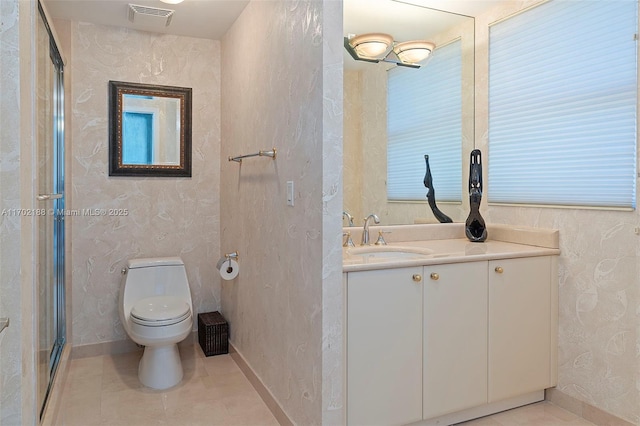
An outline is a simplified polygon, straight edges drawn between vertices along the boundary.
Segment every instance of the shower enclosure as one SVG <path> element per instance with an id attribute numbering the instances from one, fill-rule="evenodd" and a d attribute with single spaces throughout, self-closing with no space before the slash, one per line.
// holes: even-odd
<path id="1" fill-rule="evenodd" d="M 36 161 L 35 168 L 37 191 L 35 210 L 24 213 L 36 216 L 36 238 L 37 244 L 35 270 L 37 281 L 37 403 L 42 417 L 65 340 L 64 269 L 65 244 L 64 239 L 64 110 L 63 61 L 42 5 L 38 2 L 39 15 L 36 30 Z"/>

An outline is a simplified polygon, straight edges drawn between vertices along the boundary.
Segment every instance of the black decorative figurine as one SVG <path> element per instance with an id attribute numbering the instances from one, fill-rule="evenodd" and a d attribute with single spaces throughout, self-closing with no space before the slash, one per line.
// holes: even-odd
<path id="1" fill-rule="evenodd" d="M 465 232 L 468 239 L 472 242 L 482 242 L 486 240 L 487 236 L 487 232 L 484 220 L 480 214 L 479 209 L 481 203 L 483 186 L 482 183 L 482 175 L 481 154 L 480 150 L 476 149 L 471 152 L 470 159 L 469 186 L 470 208 L 470 213 L 465 224 Z"/>
<path id="2" fill-rule="evenodd" d="M 435 196 L 435 191 L 433 185 L 431 173 L 429 163 L 429 155 L 424 155 L 425 160 L 426 164 L 426 173 L 423 181 L 424 185 L 428 190 L 427 195 L 426 195 L 429 205 L 432 210 L 434 215 L 440 223 L 453 223 L 452 219 L 438 209 L 436 205 Z"/>

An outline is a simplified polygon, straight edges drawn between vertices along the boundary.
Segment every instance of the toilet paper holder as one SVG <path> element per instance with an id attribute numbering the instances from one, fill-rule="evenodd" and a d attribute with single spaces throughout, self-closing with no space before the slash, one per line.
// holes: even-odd
<path id="1" fill-rule="evenodd" d="M 225 259 L 229 262 L 229 267 L 231 267 L 231 261 L 232 259 L 236 261 L 236 263 L 239 259 L 239 255 L 238 251 L 234 251 L 236 252 L 228 253 L 224 254 Z"/>
<path id="2" fill-rule="evenodd" d="M 229 260 L 233 259 L 237 261 L 238 259 L 239 261 L 239 255 L 238 251 L 234 251 L 236 252 L 224 254 L 225 259 Z"/>
<path id="3" fill-rule="evenodd" d="M 239 266 L 238 261 L 239 257 L 239 253 L 236 251 L 232 253 L 227 253 L 217 261 L 216 267 L 222 279 L 227 281 L 232 280 L 238 276 L 239 270 Z"/>

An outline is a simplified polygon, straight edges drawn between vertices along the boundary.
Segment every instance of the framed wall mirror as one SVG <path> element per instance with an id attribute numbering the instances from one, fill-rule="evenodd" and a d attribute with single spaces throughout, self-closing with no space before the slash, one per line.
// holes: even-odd
<path id="1" fill-rule="evenodd" d="M 114 81 L 109 81 L 109 176 L 177 177 L 191 177 L 191 118 L 192 88 L 152 85 Z"/>

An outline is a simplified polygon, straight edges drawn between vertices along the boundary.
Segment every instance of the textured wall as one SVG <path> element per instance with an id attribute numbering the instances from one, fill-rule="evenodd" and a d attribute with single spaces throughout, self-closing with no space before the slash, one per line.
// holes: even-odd
<path id="1" fill-rule="evenodd" d="M 322 406 L 322 355 L 323 175 L 323 70 L 322 1 L 252 1 L 222 40 L 222 104 L 221 219 L 222 252 L 240 251 L 241 273 L 236 279 L 222 284 L 222 310 L 230 325 L 232 342 L 295 423 L 308 425 L 320 423 Z M 227 161 L 226 157 L 252 153 L 274 147 L 278 150 L 277 160 L 261 157 L 245 159 L 242 164 Z M 295 186 L 295 207 L 286 206 L 286 181 L 293 181 Z"/>
<path id="2" fill-rule="evenodd" d="M 0 2 L 0 209 L 36 209 L 34 171 L 36 154 L 35 149 L 36 122 L 35 111 L 35 70 L 31 65 L 35 63 L 35 55 L 37 7 L 36 1 L 10 0 Z M 0 425 L 36 424 L 37 420 L 36 395 L 36 337 L 32 331 L 36 329 L 35 272 L 35 221 L 33 216 L 19 216 L 5 211 L 0 218 L 0 317 L 9 317 L 10 323 L 0 336 Z"/>
<path id="3" fill-rule="evenodd" d="M 640 246 L 635 230 L 640 220 L 638 212 L 618 212 L 614 211 L 491 206 L 487 209 L 484 202 L 485 217 L 489 222 L 559 229 L 561 254 L 559 262 L 560 275 L 559 302 L 559 390 L 569 395 L 634 423 L 640 425 L 640 364 L 638 338 L 640 319 L 640 268 L 639 264 Z M 477 18 L 476 83 L 476 146 L 486 153 L 488 148 L 488 24 L 535 3 L 531 1 L 513 1 Z M 492 191 L 489 186 L 484 193 Z"/>
<path id="4" fill-rule="evenodd" d="M 128 209 L 126 216 L 76 216 L 68 218 L 72 228 L 72 254 L 73 346 L 125 339 L 126 335 L 118 317 L 117 303 L 122 269 L 129 258 L 180 255 L 185 262 L 196 313 L 217 310 L 220 305 L 220 286 L 215 264 L 219 255 L 219 172 L 220 62 L 219 41 L 146 33 L 127 29 L 74 22 L 71 29 L 72 47 L 70 62 L 72 69 L 71 91 L 72 127 L 69 140 L 72 153 L 72 183 L 73 199 L 69 209 Z M 192 139 L 193 169 L 192 178 L 141 178 L 108 176 L 108 80 L 187 87 L 193 88 Z"/>
<path id="5" fill-rule="evenodd" d="M 322 320 L 323 324 L 322 345 L 322 425 L 335 425 L 344 423 L 344 360 L 343 331 L 344 303 L 342 275 L 341 216 L 343 201 L 342 192 L 343 86 L 343 51 L 341 44 L 343 36 L 342 9 L 342 1 L 323 0 L 323 170 L 322 174 L 323 190 L 323 240 L 322 295 Z"/>
<path id="6" fill-rule="evenodd" d="M 20 251 L 21 229 L 20 216 L 1 215 L 0 220 L 0 231 L 2 235 L 0 242 L 0 317 L 11 317 L 11 325 L 0 336 L 0 424 L 21 424 L 21 366 L 21 304 Z M 0 143 L 0 210 L 21 208 L 20 197 L 21 188 L 20 171 L 20 116 L 19 9 L 19 1 L 0 1 L 0 94 Z"/>

